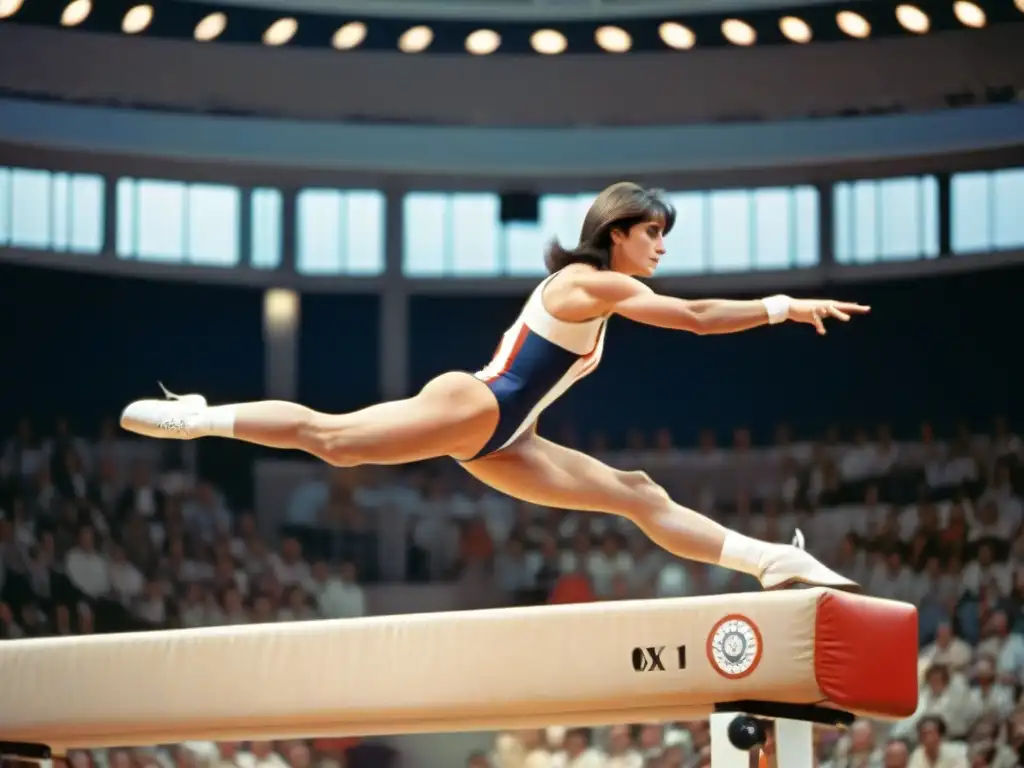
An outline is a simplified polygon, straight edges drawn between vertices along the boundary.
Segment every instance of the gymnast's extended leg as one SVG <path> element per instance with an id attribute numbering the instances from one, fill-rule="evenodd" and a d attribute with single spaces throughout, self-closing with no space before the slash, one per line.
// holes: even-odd
<path id="1" fill-rule="evenodd" d="M 491 436 L 498 422 L 498 404 L 486 385 L 465 373 L 448 373 L 433 379 L 415 397 L 382 403 L 347 414 L 325 414 L 292 402 L 271 401 L 209 406 L 201 395 L 171 396 L 164 400 L 140 400 L 129 405 L 121 415 L 121 426 L 131 432 L 157 438 L 186 439 L 211 436 L 231 438 L 269 447 L 305 451 L 335 466 L 406 463 L 441 456 L 474 456 Z"/>
<path id="2" fill-rule="evenodd" d="M 532 433 L 502 452 L 461 464 L 476 478 L 499 491 L 523 500 L 541 505 L 575 510 L 610 513 L 630 518 L 658 545 L 679 557 L 711 564 L 717 564 L 756 576 L 765 588 L 777 588 L 797 582 L 848 589 L 857 588 L 855 583 L 831 571 L 807 553 L 793 546 L 763 542 L 732 531 L 695 511 L 675 503 L 662 488 L 643 472 L 617 470 L 585 454 L 560 446 Z"/>

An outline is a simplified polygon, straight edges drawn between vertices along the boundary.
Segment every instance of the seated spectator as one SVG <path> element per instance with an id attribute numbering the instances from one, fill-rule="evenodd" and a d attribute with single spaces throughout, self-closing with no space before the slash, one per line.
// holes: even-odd
<path id="1" fill-rule="evenodd" d="M 1002 742 L 1000 731 L 1001 722 L 993 716 L 985 714 L 975 725 L 972 729 L 968 740 L 969 753 L 968 757 L 972 768 L 979 765 L 983 768 L 1018 768 L 1019 762 L 1015 751 L 1009 746 Z"/>
<path id="2" fill-rule="evenodd" d="M 318 612 L 313 608 L 308 594 L 299 586 L 293 586 L 285 591 L 283 605 L 277 612 L 277 621 L 305 621 L 320 617 Z"/>
<path id="3" fill-rule="evenodd" d="M 133 607 L 133 614 L 153 628 L 165 627 L 168 618 L 167 595 L 165 584 L 157 579 L 151 579 L 146 582 L 143 592 L 135 601 Z"/>
<path id="4" fill-rule="evenodd" d="M 109 560 L 107 564 L 108 578 L 112 597 L 118 600 L 124 605 L 128 605 L 142 594 L 145 582 L 141 572 L 129 561 L 123 548 L 117 545 L 112 545 L 109 550 Z"/>
<path id="5" fill-rule="evenodd" d="M 582 571 L 576 570 L 562 575 L 555 584 L 548 599 L 549 604 L 572 604 L 592 602 L 596 600 L 588 577 Z"/>
<path id="6" fill-rule="evenodd" d="M 874 727 L 869 720 L 858 719 L 851 727 L 849 733 L 837 742 L 835 759 L 831 762 L 831 768 L 875 768 L 883 762 L 883 750 L 877 746 Z"/>
<path id="7" fill-rule="evenodd" d="M 0 602 L 0 640 L 24 638 L 25 633 L 21 626 L 15 620 L 10 607 L 6 603 Z"/>
<path id="8" fill-rule="evenodd" d="M 286 538 L 281 544 L 281 554 L 271 554 L 269 560 L 271 569 L 282 586 L 304 585 L 309 583 L 311 575 L 308 563 L 303 559 L 301 543 L 294 538 Z"/>
<path id="9" fill-rule="evenodd" d="M 630 728 L 625 725 L 618 725 L 610 728 L 608 732 L 608 742 L 606 768 L 644 768 L 644 758 L 634 747 Z"/>
<path id="10" fill-rule="evenodd" d="M 235 758 L 235 762 L 238 768 L 289 768 L 288 764 L 274 748 L 274 743 L 265 741 L 254 741 L 249 744 L 249 749 L 238 753 Z"/>
<path id="11" fill-rule="evenodd" d="M 927 715 L 918 722 L 916 730 L 918 745 L 910 757 L 908 768 L 968 768 L 966 744 L 947 741 L 947 725 L 941 716 Z"/>
<path id="12" fill-rule="evenodd" d="M 921 688 L 917 710 L 911 717 L 895 724 L 890 732 L 894 738 L 911 739 L 919 723 L 923 718 L 936 716 L 942 719 L 943 735 L 948 731 L 953 736 L 962 738 L 967 733 L 972 721 L 969 705 L 967 684 L 962 675 L 951 675 L 950 671 L 945 665 L 932 665 L 926 671 L 924 684 Z"/>
<path id="13" fill-rule="evenodd" d="M 244 598 L 240 590 L 232 585 L 222 591 L 217 614 L 211 617 L 214 624 L 227 625 L 238 625 L 250 623 L 250 618 L 245 608 Z"/>
<path id="14" fill-rule="evenodd" d="M 970 645 L 962 639 L 954 635 L 951 623 L 946 621 L 937 627 L 935 641 L 922 649 L 919 657 L 930 665 L 944 665 L 953 673 L 966 672 L 971 662 L 973 651 Z"/>
<path id="15" fill-rule="evenodd" d="M 1024 666 L 1024 639 L 1019 635 L 1010 633 L 1007 616 L 1003 611 L 995 611 L 989 617 L 985 627 L 984 638 L 977 647 L 978 656 L 987 656 L 996 659 L 997 672 L 1000 682 L 1013 686 L 1019 684 Z"/>
<path id="16" fill-rule="evenodd" d="M 506 542 L 501 552 L 494 559 L 494 576 L 497 587 L 503 592 L 509 595 L 515 595 L 530 588 L 533 583 L 533 576 L 530 572 L 529 564 L 523 543 L 519 538 L 513 537 Z"/>
<path id="17" fill-rule="evenodd" d="M 883 764 L 884 768 L 908 768 L 909 764 L 910 754 L 907 744 L 903 741 L 896 740 L 888 743 L 884 749 Z"/>
<path id="18" fill-rule="evenodd" d="M 552 756 L 546 746 L 544 733 L 538 729 L 526 729 L 518 731 L 500 733 L 496 739 L 492 759 L 495 768 L 555 768 Z"/>
<path id="19" fill-rule="evenodd" d="M 364 591 L 356 580 L 356 570 L 353 563 L 347 562 L 342 564 L 338 576 L 332 576 L 326 563 L 318 563 L 314 568 L 313 580 L 314 584 L 314 597 L 319 607 L 320 614 L 325 618 L 354 618 L 366 615 L 366 603 Z"/>
<path id="20" fill-rule="evenodd" d="M 196 581 L 186 586 L 184 596 L 179 600 L 177 608 L 178 623 L 181 628 L 189 628 L 205 626 L 211 623 L 207 615 L 206 604 L 206 596 L 203 586 Z"/>
<path id="21" fill-rule="evenodd" d="M 592 745 L 593 735 L 590 728 L 570 728 L 565 735 L 562 750 L 555 754 L 551 762 L 552 768 L 606 768 L 607 762 L 605 754 Z"/>
<path id="22" fill-rule="evenodd" d="M 59 604 L 53 607 L 52 625 L 54 634 L 58 636 L 69 636 L 73 634 L 73 630 L 71 618 L 71 613 L 67 605 Z"/>
<path id="23" fill-rule="evenodd" d="M 973 671 L 974 685 L 970 692 L 969 702 L 972 715 L 972 719 L 991 716 L 1000 721 L 1004 720 L 1012 714 L 1015 705 L 1013 687 L 997 682 L 995 661 L 990 657 L 982 656 L 976 663 Z"/>
<path id="24" fill-rule="evenodd" d="M 914 601 L 915 579 L 913 572 L 905 563 L 901 552 L 895 549 L 886 553 L 882 562 L 874 568 L 867 586 L 869 593 L 875 596 L 908 602 Z"/>
<path id="25" fill-rule="evenodd" d="M 76 546 L 70 549 L 65 559 L 65 567 L 72 584 L 84 594 L 94 599 L 106 596 L 111 590 L 111 584 L 107 561 L 96 549 L 94 530 L 88 526 L 82 526 L 79 531 Z"/>
<path id="26" fill-rule="evenodd" d="M 480 517 L 473 517 L 464 521 L 461 527 L 460 548 L 459 555 L 463 569 L 481 570 L 490 562 L 494 555 L 495 549 L 493 541 L 484 519 Z"/>
<path id="27" fill-rule="evenodd" d="M 600 548 L 592 552 L 587 562 L 587 572 L 590 577 L 595 594 L 600 597 L 608 596 L 611 592 L 612 582 L 617 575 L 626 574 L 630 572 L 633 566 L 633 562 L 629 552 L 624 549 L 621 536 L 613 531 L 602 534 Z"/>
<path id="28" fill-rule="evenodd" d="M 182 514 L 187 531 L 201 541 L 212 542 L 221 534 L 230 534 L 232 527 L 232 516 L 222 495 L 209 483 L 201 482 L 196 487 L 193 497 L 182 506 Z"/>

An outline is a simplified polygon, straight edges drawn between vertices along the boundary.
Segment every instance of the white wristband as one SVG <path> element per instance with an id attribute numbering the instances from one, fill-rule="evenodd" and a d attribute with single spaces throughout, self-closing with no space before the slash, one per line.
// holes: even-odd
<path id="1" fill-rule="evenodd" d="M 788 318 L 792 299 L 785 295 L 775 295 L 761 299 L 766 310 L 770 324 L 777 324 L 786 321 Z"/>

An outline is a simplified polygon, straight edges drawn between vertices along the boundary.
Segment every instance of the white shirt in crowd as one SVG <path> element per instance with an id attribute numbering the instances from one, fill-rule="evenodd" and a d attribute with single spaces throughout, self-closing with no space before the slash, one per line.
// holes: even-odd
<path id="1" fill-rule="evenodd" d="M 358 584 L 348 583 L 332 577 L 322 584 L 316 586 L 314 592 L 321 615 L 325 618 L 352 618 L 364 616 L 366 612 L 365 594 L 362 588 Z"/>
<path id="2" fill-rule="evenodd" d="M 141 595 L 145 582 L 141 572 L 131 563 L 127 561 L 111 562 L 107 565 L 109 585 L 112 592 L 126 601 Z"/>
<path id="3" fill-rule="evenodd" d="M 978 594 L 982 586 L 994 581 L 1001 595 L 1009 595 L 1012 585 L 1012 575 L 1006 565 L 999 563 L 994 563 L 988 566 L 982 566 L 976 561 L 972 561 L 965 566 L 962 572 L 961 581 L 962 589 L 966 592 Z"/>
<path id="4" fill-rule="evenodd" d="M 103 556 L 96 552 L 88 552 L 78 547 L 74 547 L 68 552 L 65 562 L 68 576 L 74 585 L 86 594 L 92 597 L 104 596 L 110 592 L 111 586 L 107 561 Z"/>
<path id="5" fill-rule="evenodd" d="M 287 564 L 280 556 L 273 554 L 270 558 L 271 569 L 281 585 L 286 586 L 300 585 L 305 588 L 310 582 L 310 565 L 302 560 Z"/>

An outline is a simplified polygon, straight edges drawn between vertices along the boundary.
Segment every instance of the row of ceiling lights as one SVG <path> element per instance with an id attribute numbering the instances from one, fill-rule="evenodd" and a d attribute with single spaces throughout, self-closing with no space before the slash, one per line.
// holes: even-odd
<path id="1" fill-rule="evenodd" d="M 609 25 L 597 28 L 594 40 L 604 51 L 623 54 L 632 48 L 632 37 L 624 28 Z M 681 23 L 668 21 L 659 26 L 660 39 L 670 48 L 680 50 L 691 49 L 696 43 L 696 35 Z M 901 4 L 895 10 L 897 22 L 910 33 L 926 34 L 931 28 L 930 16 L 913 4 Z M 428 49 L 435 38 L 433 30 L 424 24 L 407 29 L 398 39 L 398 48 L 405 53 L 419 53 Z M 554 55 L 564 52 L 568 45 L 565 35 L 554 29 L 539 29 L 531 35 L 530 42 L 533 49 L 539 54 Z M 358 48 L 367 37 L 367 26 L 362 22 L 350 22 L 340 27 L 332 37 L 332 46 L 340 51 Z M 497 51 L 502 42 L 499 33 L 490 29 L 479 29 L 466 36 L 465 47 L 470 54 L 487 55 Z M 721 22 L 721 33 L 733 45 L 748 46 L 757 42 L 757 32 L 748 22 L 732 18 Z M 286 17 L 273 22 L 262 34 L 263 43 L 270 46 L 282 46 L 290 42 L 298 30 L 297 19 Z M 127 34 L 144 33 L 154 18 L 154 6 L 142 4 L 133 7 L 122 17 L 122 31 Z M 836 13 L 836 23 L 841 31 L 852 38 L 864 39 L 871 35 L 871 25 L 861 14 L 846 10 Z M 227 28 L 227 15 L 219 11 L 208 14 L 194 29 L 194 40 L 205 42 L 216 40 Z M 969 0 L 956 0 L 953 5 L 955 16 L 966 28 L 982 28 L 987 20 L 983 8 Z M 813 31 L 805 20 L 789 14 L 778 21 L 784 37 L 795 43 L 809 43 L 813 38 Z M 85 22 L 92 10 L 92 0 L 73 0 L 62 11 L 61 24 L 66 27 L 73 27 Z M 0 0 L 0 19 L 12 16 L 19 10 L 24 0 Z M 1013 0 L 1018 9 L 1024 12 L 1024 0 Z"/>

